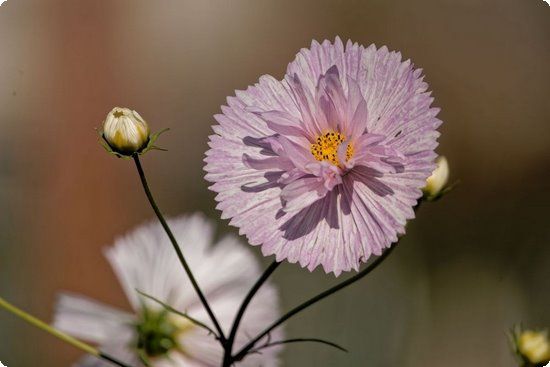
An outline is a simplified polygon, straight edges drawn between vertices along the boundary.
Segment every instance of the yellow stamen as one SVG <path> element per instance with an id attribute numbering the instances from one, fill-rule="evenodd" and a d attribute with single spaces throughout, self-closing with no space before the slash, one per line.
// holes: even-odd
<path id="1" fill-rule="evenodd" d="M 341 144 L 345 142 L 346 137 L 339 132 L 329 131 L 317 138 L 315 143 L 311 144 L 310 151 L 317 161 L 327 161 L 336 166 L 342 166 L 338 159 L 338 149 Z M 346 150 L 346 162 L 353 157 L 354 151 L 353 145 L 349 143 Z"/>

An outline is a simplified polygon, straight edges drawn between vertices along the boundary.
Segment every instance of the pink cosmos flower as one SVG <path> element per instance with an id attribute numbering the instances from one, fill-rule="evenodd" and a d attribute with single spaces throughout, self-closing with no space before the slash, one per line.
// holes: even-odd
<path id="1" fill-rule="evenodd" d="M 402 61 L 401 54 L 371 45 L 366 48 L 350 41 L 345 46 L 337 37 L 335 42 L 312 43 L 311 49 L 303 49 L 289 65 L 284 79 L 280 81 L 271 76 L 262 76 L 257 84 L 228 98 L 221 114 L 214 116 L 218 123 L 209 142 L 210 149 L 206 154 L 206 179 L 211 182 L 223 218 L 228 218 L 253 245 L 261 245 L 264 255 L 275 254 L 277 262 L 284 259 L 312 270 L 319 265 L 338 276 L 343 271 L 355 270 L 373 254 L 379 255 L 404 233 L 407 220 L 414 217 L 413 209 L 433 169 L 440 121 L 436 116 L 440 109 L 430 107 L 433 99 L 423 78 L 421 69 L 415 69 L 409 60 Z"/>

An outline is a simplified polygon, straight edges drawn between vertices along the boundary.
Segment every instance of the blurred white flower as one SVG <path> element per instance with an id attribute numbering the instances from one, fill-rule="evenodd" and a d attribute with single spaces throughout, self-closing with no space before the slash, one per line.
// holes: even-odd
<path id="1" fill-rule="evenodd" d="M 62 294 L 57 303 L 54 326 L 76 337 L 99 344 L 100 349 L 134 366 L 142 366 L 138 356 L 145 355 L 153 367 L 220 367 L 223 351 L 215 337 L 187 319 L 169 312 L 157 303 L 138 294 L 136 289 L 160 300 L 213 328 L 212 324 L 180 264 L 160 224 L 153 223 L 140 227 L 117 241 L 115 245 L 106 251 L 106 256 L 114 270 L 134 312 L 122 311 L 81 296 Z M 233 236 L 226 236 L 212 247 L 214 226 L 199 214 L 188 217 L 181 217 L 168 221 L 201 287 L 226 334 L 228 333 L 241 302 L 261 271 L 252 254 Z M 278 297 L 275 287 L 268 282 L 262 288 L 245 313 L 235 344 L 236 351 L 278 316 Z M 274 347 L 263 350 L 261 355 L 250 355 L 237 365 L 242 366 L 279 366 L 277 358 L 279 348 Z M 86 357 L 76 366 L 110 366 L 94 357 Z M 274 331 L 272 341 L 282 338 L 282 331 Z"/>
<path id="2" fill-rule="evenodd" d="M 113 151 L 123 155 L 131 155 L 137 152 L 138 153 L 145 148 L 149 140 L 150 131 L 148 125 L 142 117 L 137 112 L 127 108 L 115 107 L 107 116 L 103 124 L 103 137 Z"/>

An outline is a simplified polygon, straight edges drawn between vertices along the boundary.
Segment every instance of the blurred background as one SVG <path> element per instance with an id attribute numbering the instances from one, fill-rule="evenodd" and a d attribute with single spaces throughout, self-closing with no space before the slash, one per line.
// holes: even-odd
<path id="1" fill-rule="evenodd" d="M 374 43 L 398 50 L 424 70 L 444 122 L 438 151 L 449 158 L 453 180 L 460 179 L 461 185 L 442 201 L 424 206 L 398 250 L 372 276 L 318 305 L 286 324 L 289 337 L 323 337 L 348 347 L 348 355 L 319 345 L 290 345 L 284 353 L 284 366 L 399 366 L 414 367 L 515 366 L 507 344 L 506 331 L 518 322 L 531 327 L 550 327 L 550 102 L 550 8 L 541 0 L 505 0 L 243 1 L 120 0 L 102 1 L 64 0 L 7 0 L 0 11 L 0 295 L 45 320 L 50 320 L 56 294 L 60 289 L 78 292 L 120 307 L 129 307 L 101 251 L 114 237 L 152 217 L 132 163 L 107 155 L 98 144 L 96 132 L 107 112 L 115 105 L 132 107 L 148 120 L 154 131 L 170 127 L 159 143 L 170 152 L 151 152 L 142 160 L 161 208 L 169 214 L 200 210 L 219 223 L 220 232 L 233 231 L 214 208 L 214 197 L 203 179 L 202 161 L 215 115 L 227 96 L 256 82 L 265 73 L 280 78 L 300 47 L 308 47 L 312 39 L 350 38 L 364 45 Z M 0 310 L 0 360 L 9 366 L 69 366 L 81 353 Z M 284 264 L 275 276 L 285 310 L 334 283 L 334 278 L 318 270 L 311 274 L 295 265 Z"/>

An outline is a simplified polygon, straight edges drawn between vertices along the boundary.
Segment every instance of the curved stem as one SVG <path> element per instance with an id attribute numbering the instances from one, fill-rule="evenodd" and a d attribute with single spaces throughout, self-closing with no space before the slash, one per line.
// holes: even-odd
<path id="1" fill-rule="evenodd" d="M 269 326 L 240 350 L 232 359 L 235 361 L 241 361 L 247 354 L 254 347 L 257 342 L 267 335 L 274 329 L 295 315 L 307 308 L 327 297 L 352 284 L 366 276 L 380 265 L 393 251 L 398 246 L 399 241 L 385 251 L 374 261 L 364 269 L 350 278 L 334 286 L 312 298 L 296 307 L 285 314 L 280 318 Z"/>
<path id="2" fill-rule="evenodd" d="M 263 349 L 268 348 L 274 346 L 285 344 L 305 342 L 311 342 L 323 344 L 333 347 L 339 350 L 347 353 L 348 350 L 337 344 L 323 339 L 315 338 L 292 338 L 294 339 L 289 339 L 270 342 L 259 347 L 253 349 L 248 353 L 257 353 Z"/>
<path id="3" fill-rule="evenodd" d="M 130 366 L 118 360 L 113 357 L 102 352 L 96 348 L 77 339 L 51 326 L 13 305 L 1 297 L 0 298 L 0 307 L 20 318 L 30 324 L 77 348 L 87 353 L 110 362 L 115 365 L 122 367 L 130 367 Z"/>
<path id="4" fill-rule="evenodd" d="M 241 305 L 235 318 L 225 347 L 224 354 L 223 366 L 227 367 L 231 366 L 232 362 L 232 350 L 235 339 L 238 329 L 240 323 L 249 304 L 254 296 L 265 282 L 270 276 L 278 267 L 281 263 L 274 260 L 270 265 L 264 272 L 260 278 L 255 283 L 246 296 Z"/>
<path id="5" fill-rule="evenodd" d="M 176 239 L 158 207 L 154 199 L 150 190 L 142 167 L 138 155 L 134 153 L 133 158 L 140 177 L 143 188 L 152 208 L 170 240 L 184 269 L 188 276 L 200 300 L 208 314 L 218 333 L 217 336 L 224 347 L 226 339 L 219 323 L 198 284 L 178 244 Z"/>

